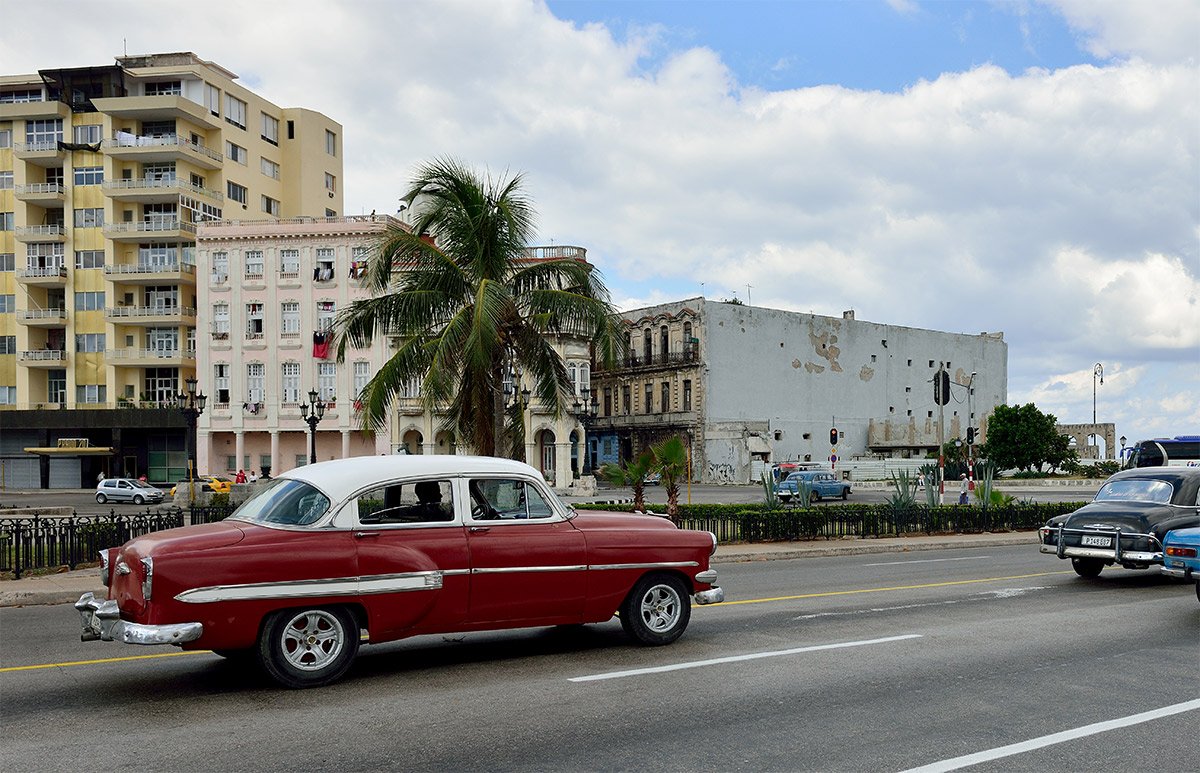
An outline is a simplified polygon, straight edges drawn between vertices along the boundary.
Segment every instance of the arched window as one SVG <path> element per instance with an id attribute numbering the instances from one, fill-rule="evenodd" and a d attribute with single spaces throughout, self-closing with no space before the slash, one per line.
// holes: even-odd
<path id="1" fill-rule="evenodd" d="M 649 363 L 652 359 L 652 333 L 650 329 L 645 329 L 643 337 L 643 363 Z"/>
<path id="2" fill-rule="evenodd" d="M 662 362 L 667 362 L 669 357 L 669 333 L 667 325 L 660 326 L 660 354 Z"/>
<path id="3" fill-rule="evenodd" d="M 580 390 L 579 376 L 577 367 L 575 363 L 570 363 L 568 367 L 568 373 L 572 385 L 573 394 L 578 395 Z"/>

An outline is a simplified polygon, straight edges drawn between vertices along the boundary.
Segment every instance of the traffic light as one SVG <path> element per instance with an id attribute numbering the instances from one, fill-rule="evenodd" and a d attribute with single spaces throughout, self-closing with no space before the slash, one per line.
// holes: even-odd
<path id="1" fill-rule="evenodd" d="M 830 430 L 830 446 L 836 446 L 838 442 L 838 431 L 835 427 Z"/>
<path id="2" fill-rule="evenodd" d="M 935 403 L 939 405 L 944 405 L 948 404 L 950 396 L 950 379 L 948 371 L 942 370 L 934 376 L 934 395 Z"/>
<path id="3" fill-rule="evenodd" d="M 969 426 L 966 431 L 967 442 L 969 445 L 974 444 L 975 440 L 975 428 Z"/>

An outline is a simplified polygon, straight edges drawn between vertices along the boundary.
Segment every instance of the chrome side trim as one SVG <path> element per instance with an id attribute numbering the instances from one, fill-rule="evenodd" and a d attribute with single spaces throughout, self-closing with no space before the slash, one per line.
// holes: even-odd
<path id="1" fill-rule="evenodd" d="M 639 563 L 614 564 L 592 565 L 587 567 L 591 570 L 615 570 L 638 569 L 667 568 L 686 568 L 699 566 L 699 563 L 694 561 L 685 561 L 681 562 L 661 562 Z"/>
<path id="2" fill-rule="evenodd" d="M 440 589 L 443 584 L 443 572 L 436 571 L 419 572 L 371 576 L 305 580 L 204 587 L 187 590 L 177 595 L 176 600 L 185 603 L 202 603 L 289 598 L 306 598 L 342 595 L 367 595 Z"/>
<path id="3" fill-rule="evenodd" d="M 517 573 L 566 572 L 584 571 L 589 568 L 587 565 L 562 565 L 560 566 L 540 566 L 518 567 L 471 568 L 470 572 L 472 575 L 479 574 L 504 574 Z"/>

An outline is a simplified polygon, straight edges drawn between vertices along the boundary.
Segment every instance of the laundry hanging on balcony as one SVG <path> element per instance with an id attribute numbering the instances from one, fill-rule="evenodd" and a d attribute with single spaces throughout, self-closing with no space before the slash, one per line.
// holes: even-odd
<path id="1" fill-rule="evenodd" d="M 313 333 L 313 356 L 317 359 L 328 359 L 331 334 L 327 332 L 319 332 Z"/>

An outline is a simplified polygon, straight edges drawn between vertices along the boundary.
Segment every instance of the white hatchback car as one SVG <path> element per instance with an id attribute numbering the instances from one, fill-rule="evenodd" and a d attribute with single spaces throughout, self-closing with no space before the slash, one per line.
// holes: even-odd
<path id="1" fill-rule="evenodd" d="M 131 502 L 138 505 L 146 503 L 159 503 L 163 501 L 164 496 L 162 491 L 149 484 L 139 480 L 128 478 L 110 478 L 100 481 L 96 490 L 95 498 L 98 503 L 103 504 L 110 501 L 115 502 Z"/>

